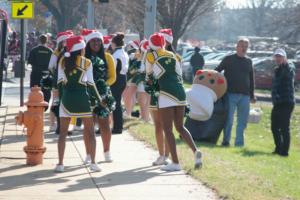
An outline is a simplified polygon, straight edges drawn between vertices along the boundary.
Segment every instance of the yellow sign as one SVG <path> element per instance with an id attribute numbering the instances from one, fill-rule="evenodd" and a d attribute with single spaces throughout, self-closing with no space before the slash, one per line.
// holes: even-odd
<path id="1" fill-rule="evenodd" d="M 33 2 L 12 2 L 11 9 L 12 7 L 12 18 L 17 19 L 30 19 L 34 18 L 34 9 Z"/>

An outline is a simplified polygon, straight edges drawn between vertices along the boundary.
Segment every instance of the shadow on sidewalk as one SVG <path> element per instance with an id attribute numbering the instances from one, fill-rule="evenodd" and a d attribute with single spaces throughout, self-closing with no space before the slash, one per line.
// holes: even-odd
<path id="1" fill-rule="evenodd" d="M 93 177 L 93 179 L 97 187 L 101 189 L 102 188 L 117 186 L 122 185 L 129 185 L 143 182 L 154 177 L 161 176 L 169 176 L 167 172 L 162 173 L 154 172 L 158 168 L 156 167 L 149 166 L 147 167 L 143 167 L 124 171 L 111 173 L 103 176 L 97 177 Z M 87 178 L 86 178 L 84 179 L 78 180 L 76 184 L 72 185 L 70 185 L 66 188 L 60 191 L 63 192 L 69 192 L 88 189 L 89 184 L 83 184 L 87 181 L 91 179 Z"/>
<path id="2" fill-rule="evenodd" d="M 61 173 L 58 177 L 57 175 L 59 174 L 54 173 L 53 169 L 49 170 L 40 170 L 23 174 L 17 175 L 8 176 L 0 177 L 0 191 L 10 190 L 19 188 L 30 187 L 34 187 L 35 185 L 50 184 L 54 184 L 67 182 L 70 180 L 67 178 L 73 177 L 80 176 L 87 173 L 82 173 L 73 175 L 65 176 L 60 176 L 62 175 Z M 19 165 L 15 166 L 11 166 L 6 168 L 0 169 L 0 174 L 4 172 L 21 169 L 30 167 L 31 166 L 22 165 Z M 83 164 L 76 166 L 72 166 L 68 167 L 68 166 L 65 167 L 66 171 L 73 171 L 84 168 Z"/>

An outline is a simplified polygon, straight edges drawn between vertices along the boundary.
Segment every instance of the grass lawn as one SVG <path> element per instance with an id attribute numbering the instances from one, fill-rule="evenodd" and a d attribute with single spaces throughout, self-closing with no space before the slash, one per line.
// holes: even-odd
<path id="1" fill-rule="evenodd" d="M 203 153 L 203 160 L 204 164 L 202 170 L 193 170 L 193 155 L 189 148 L 179 138 L 176 133 L 177 143 L 177 148 L 181 164 L 185 170 L 195 178 L 200 180 L 212 188 L 216 190 L 219 195 L 225 199 L 256 200 L 271 200 L 275 199 L 282 200 L 293 200 L 300 199 L 300 110 L 300 106 L 296 106 L 291 124 L 292 141 L 290 155 L 288 158 L 279 157 L 271 154 L 274 148 L 273 141 L 270 129 L 270 118 L 271 106 L 267 105 L 263 105 L 263 120 L 258 124 L 249 124 L 245 134 L 246 148 L 224 148 L 218 145 L 216 146 L 204 143 L 196 143 Z M 128 127 L 133 136 L 150 144 L 155 148 L 156 146 L 153 125 L 143 123 L 137 120 L 126 121 L 126 125 Z"/>

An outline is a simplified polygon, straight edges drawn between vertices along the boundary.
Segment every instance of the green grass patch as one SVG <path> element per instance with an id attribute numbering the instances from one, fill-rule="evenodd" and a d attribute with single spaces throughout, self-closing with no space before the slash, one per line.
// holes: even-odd
<path id="1" fill-rule="evenodd" d="M 217 191 L 219 195 L 226 199 L 251 200 L 293 200 L 300 199 L 300 122 L 300 106 L 296 106 L 291 123 L 292 143 L 289 157 L 285 158 L 277 156 L 271 154 L 274 148 L 273 140 L 270 128 L 270 120 L 271 106 L 265 104 L 262 108 L 264 113 L 262 120 L 259 124 L 249 124 L 245 134 L 246 147 L 242 148 L 223 148 L 218 144 L 217 146 L 204 143 L 196 143 L 203 153 L 203 160 L 204 164 L 202 170 L 193 170 L 193 155 L 187 145 L 181 141 L 176 133 L 177 148 L 181 164 L 186 171 L 194 177 Z M 137 120 L 126 121 L 125 124 L 129 129 L 133 136 L 151 145 L 156 149 L 156 145 L 153 125 L 144 123 Z M 232 142 L 234 141 L 235 131 L 234 126 Z"/>

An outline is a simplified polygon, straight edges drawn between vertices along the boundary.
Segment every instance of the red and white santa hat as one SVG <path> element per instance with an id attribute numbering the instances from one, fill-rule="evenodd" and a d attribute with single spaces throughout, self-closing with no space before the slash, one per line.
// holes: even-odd
<path id="1" fill-rule="evenodd" d="M 161 49 L 165 47 L 165 42 L 166 44 L 164 36 L 160 33 L 155 33 L 151 35 L 149 39 L 149 47 L 154 50 L 156 50 Z"/>
<path id="2" fill-rule="evenodd" d="M 139 49 L 140 43 L 138 40 L 133 40 L 129 42 L 128 45 L 130 45 L 133 49 L 137 49 L 135 50 Z"/>
<path id="3" fill-rule="evenodd" d="M 113 36 L 107 35 L 105 36 L 103 36 L 103 44 L 105 49 L 107 49 L 111 43 L 112 37 Z"/>
<path id="4" fill-rule="evenodd" d="M 147 39 L 143 39 L 145 40 L 142 40 L 140 44 L 140 48 L 142 52 L 147 52 L 149 49 L 149 41 Z"/>
<path id="5" fill-rule="evenodd" d="M 98 38 L 102 40 L 103 43 L 103 36 L 101 32 L 100 34 L 100 32 L 96 30 L 86 29 L 82 29 L 81 31 L 81 35 L 83 36 L 86 43 L 88 43 L 91 39 Z"/>
<path id="6" fill-rule="evenodd" d="M 72 31 L 71 30 L 67 30 L 69 31 L 59 32 L 57 35 L 56 41 L 57 43 L 58 44 L 63 41 L 67 39 L 69 37 L 73 35 L 74 35 Z"/>
<path id="7" fill-rule="evenodd" d="M 172 43 L 173 41 L 173 34 L 172 29 L 161 29 L 160 32 L 165 38 L 165 39 L 168 43 Z"/>
<path id="8" fill-rule="evenodd" d="M 81 36 L 77 36 L 73 35 L 75 36 L 70 36 L 70 37 L 66 39 L 66 52 L 64 54 L 65 57 L 70 57 L 71 53 L 72 52 L 80 50 L 85 48 L 86 44 L 83 37 Z"/>

